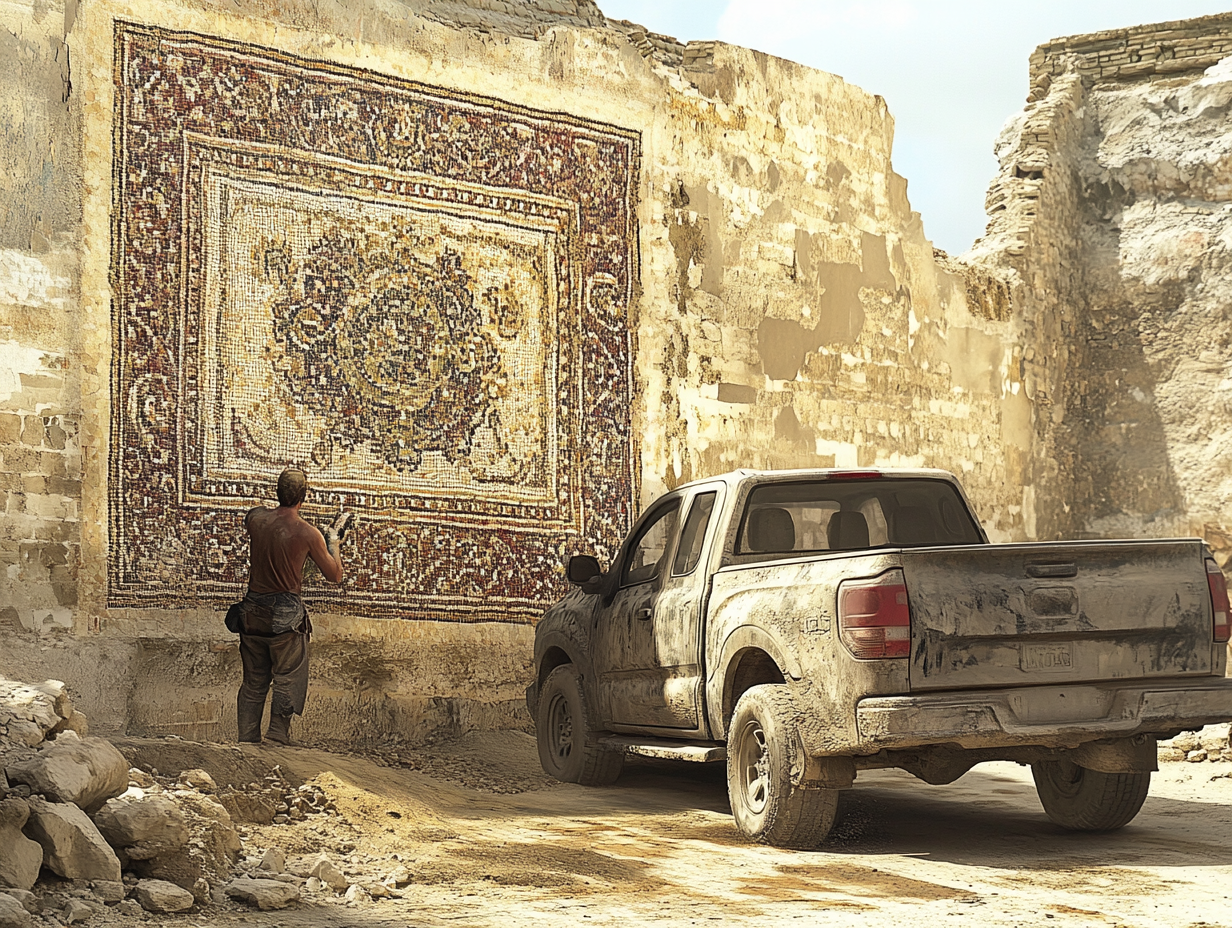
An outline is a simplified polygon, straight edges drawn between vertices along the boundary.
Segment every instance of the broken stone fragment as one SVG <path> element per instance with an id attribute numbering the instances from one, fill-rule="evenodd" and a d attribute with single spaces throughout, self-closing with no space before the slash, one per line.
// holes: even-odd
<path id="1" fill-rule="evenodd" d="M 326 856 L 322 855 L 313 862 L 309 871 L 309 875 L 317 878 L 336 892 L 344 892 L 350 884 L 346 878 Z"/>
<path id="2" fill-rule="evenodd" d="M 138 916 L 142 915 L 143 911 L 139 903 L 131 899 L 125 899 L 119 903 L 114 907 L 114 911 L 125 916 Z"/>
<path id="3" fill-rule="evenodd" d="M 73 803 L 53 803 L 34 797 L 27 801 L 30 813 L 24 832 L 42 847 L 45 866 L 66 879 L 117 881 L 121 880 L 121 867 L 117 857 L 88 816 Z"/>
<path id="4" fill-rule="evenodd" d="M 22 890 L 29 890 L 34 885 L 43 862 L 43 847 L 25 836 L 22 831 L 29 817 L 29 808 L 25 801 L 18 799 L 6 799 L 0 803 L 0 887 L 11 887 Z"/>
<path id="5" fill-rule="evenodd" d="M 71 802 L 88 812 L 96 811 L 109 799 L 122 794 L 128 786 L 128 765 L 122 755 L 108 742 L 99 738 L 89 738 L 82 741 L 58 744 L 32 759 L 9 766 L 6 771 L 10 782 L 28 785 L 32 791 L 43 795 L 55 802 Z"/>
<path id="6" fill-rule="evenodd" d="M 300 892 L 297 886 L 275 880 L 240 878 L 230 882 L 223 889 L 227 896 L 254 906 L 263 911 L 283 908 L 300 899 Z"/>
<path id="7" fill-rule="evenodd" d="M 267 849 L 261 859 L 259 866 L 260 869 L 274 873 L 282 873 L 286 868 L 285 854 L 281 849 L 274 847 Z"/>
<path id="8" fill-rule="evenodd" d="M 161 880 L 146 879 L 139 882 L 133 891 L 133 897 L 145 911 L 157 914 L 164 914 L 185 911 L 191 908 L 196 902 L 192 893 L 173 883 Z"/>
<path id="9" fill-rule="evenodd" d="M 6 728 L 8 739 L 28 747 L 34 747 L 40 744 L 44 739 L 44 730 L 34 722 L 22 719 L 18 719 L 9 722 Z"/>
<path id="10" fill-rule="evenodd" d="M 5 893 L 0 893 L 0 928 L 31 928 L 33 920 L 29 912 L 12 896 Z"/>
<path id="11" fill-rule="evenodd" d="M 102 905 L 81 899 L 70 899 L 61 911 L 60 916 L 67 925 L 85 921 L 102 911 Z"/>
<path id="12" fill-rule="evenodd" d="M 147 859 L 183 846 L 190 839 L 185 817 L 173 801 L 163 796 L 127 796 L 109 800 L 92 818 L 101 833 L 114 848 L 124 848 L 129 859 Z"/>
<path id="13" fill-rule="evenodd" d="M 123 882 L 117 881 L 93 881 L 91 888 L 95 896 L 105 903 L 111 904 L 120 902 L 125 898 L 126 892 Z"/>
<path id="14" fill-rule="evenodd" d="M 209 773 L 201 769 L 192 769 L 182 772 L 179 778 L 181 782 L 194 789 L 204 792 L 215 792 L 217 789 L 217 785 Z"/>
<path id="15" fill-rule="evenodd" d="M 0 892 L 6 893 L 16 899 L 23 907 L 28 912 L 33 915 L 38 915 L 42 912 L 39 900 L 32 891 L 13 888 L 3 888 Z"/>

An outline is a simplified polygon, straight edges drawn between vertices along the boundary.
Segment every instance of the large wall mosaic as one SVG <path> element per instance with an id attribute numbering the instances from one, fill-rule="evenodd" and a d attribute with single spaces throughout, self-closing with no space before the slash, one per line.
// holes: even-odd
<path id="1" fill-rule="evenodd" d="M 561 556 L 579 548 L 613 552 L 628 524 L 637 489 L 630 425 L 632 371 L 627 309 L 636 282 L 638 135 L 627 130 L 203 36 L 117 24 L 115 80 L 112 428 L 110 450 L 109 604 L 113 606 L 175 606 L 183 597 L 233 599 L 246 580 L 247 550 L 240 519 L 249 506 L 270 497 L 273 478 L 288 463 L 306 468 L 318 518 L 346 507 L 360 517 L 347 545 L 348 577 L 343 588 L 313 587 L 318 608 L 369 615 L 523 621 L 559 594 Z"/>

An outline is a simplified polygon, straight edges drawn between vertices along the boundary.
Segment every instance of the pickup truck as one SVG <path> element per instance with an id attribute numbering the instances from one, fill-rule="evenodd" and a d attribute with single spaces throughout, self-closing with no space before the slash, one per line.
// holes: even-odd
<path id="1" fill-rule="evenodd" d="M 1129 823 L 1143 804 L 1156 763 L 1156 740 L 1232 718 L 1232 680 L 1225 679 L 1230 624 L 1225 578 L 1201 539 L 990 544 L 956 478 L 941 470 L 737 471 L 679 487 L 643 512 L 606 572 L 592 555 L 574 555 L 564 568 L 572 588 L 536 624 L 533 681 L 526 692 L 543 768 L 559 780 L 597 786 L 615 781 L 627 755 L 725 762 L 732 814 L 738 829 L 751 839 L 786 847 L 816 847 L 834 824 L 838 790 L 850 788 L 861 769 L 901 768 L 930 784 L 950 783 L 982 761 L 1009 760 L 1030 765 L 1043 809 L 1054 822 L 1071 830 L 1108 831 Z"/>

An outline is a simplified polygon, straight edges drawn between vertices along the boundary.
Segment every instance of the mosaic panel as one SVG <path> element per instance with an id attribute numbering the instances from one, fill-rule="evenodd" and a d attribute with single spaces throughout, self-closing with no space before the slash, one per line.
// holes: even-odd
<path id="1" fill-rule="evenodd" d="M 348 577 L 341 588 L 313 584 L 317 608 L 368 615 L 525 621 L 559 594 L 562 555 L 581 548 L 612 553 L 626 529 L 637 493 L 631 425 L 631 337 L 626 316 L 637 273 L 636 201 L 639 139 L 627 130 L 212 38 L 117 23 L 114 168 L 112 429 L 110 449 L 109 605 L 176 607 L 186 596 L 226 601 L 241 592 L 248 568 L 242 513 L 271 494 L 272 480 L 288 463 L 305 467 L 314 490 L 304 513 L 323 521 L 342 507 L 358 514 L 345 549 Z"/>

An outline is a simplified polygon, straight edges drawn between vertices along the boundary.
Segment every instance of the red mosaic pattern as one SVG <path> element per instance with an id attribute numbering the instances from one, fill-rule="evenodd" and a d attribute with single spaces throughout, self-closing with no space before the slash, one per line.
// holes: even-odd
<path id="1" fill-rule="evenodd" d="M 359 517 L 344 547 L 348 576 L 341 587 L 310 582 L 308 597 L 319 611 L 441 620 L 529 621 L 562 592 L 562 559 L 576 550 L 613 554 L 637 504 L 636 452 L 630 429 L 632 343 L 626 315 L 637 276 L 636 199 L 640 136 L 628 130 L 208 37 L 117 23 L 115 53 L 112 407 L 108 602 L 111 607 L 174 608 L 188 601 L 230 601 L 242 593 L 248 569 L 242 513 L 271 496 L 274 477 L 288 463 L 305 467 L 313 488 L 304 515 L 321 523 L 343 507 Z"/>

